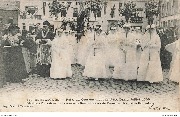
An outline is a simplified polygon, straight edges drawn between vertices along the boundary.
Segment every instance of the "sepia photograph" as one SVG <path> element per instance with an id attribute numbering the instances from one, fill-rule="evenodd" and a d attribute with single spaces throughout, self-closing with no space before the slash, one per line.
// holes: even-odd
<path id="1" fill-rule="evenodd" d="M 179 92 L 180 88 L 179 84 L 180 78 L 180 0 L 1 0 L 0 5 L 0 112 L 180 112 L 180 96 Z"/>

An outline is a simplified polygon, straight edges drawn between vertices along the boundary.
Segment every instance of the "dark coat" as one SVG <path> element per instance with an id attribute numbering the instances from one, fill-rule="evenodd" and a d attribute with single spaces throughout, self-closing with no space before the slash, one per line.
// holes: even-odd
<path id="1" fill-rule="evenodd" d="M 44 38 L 42 36 L 42 31 L 40 31 L 37 35 L 35 39 L 50 39 L 53 40 L 55 35 L 54 34 L 53 32 L 49 31 L 46 37 Z"/>

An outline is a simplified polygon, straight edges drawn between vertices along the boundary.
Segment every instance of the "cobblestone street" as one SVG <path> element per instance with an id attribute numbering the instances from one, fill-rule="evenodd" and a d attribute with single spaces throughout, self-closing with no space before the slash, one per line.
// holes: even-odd
<path id="1" fill-rule="evenodd" d="M 164 81 L 160 83 L 152 84 L 147 83 L 149 82 L 144 82 L 128 81 L 108 79 L 99 79 L 98 81 L 94 80 L 87 80 L 82 76 L 83 68 L 80 66 L 72 66 L 73 72 L 73 77 L 62 80 L 53 80 L 48 78 L 44 78 L 38 77 L 34 75 L 29 76 L 29 78 L 25 79 L 25 82 L 20 84 L 16 83 L 10 84 L 5 85 L 4 88 L 0 89 L 1 97 L 1 104 L 12 104 L 12 100 L 17 104 L 22 102 L 22 100 L 32 99 L 42 99 L 61 98 L 63 103 L 68 98 L 76 99 L 87 98 L 101 99 L 120 98 L 125 99 L 138 98 L 145 99 L 149 98 L 149 104 L 131 105 L 126 105 L 122 104 L 120 109 L 118 105 L 108 105 L 108 107 L 117 107 L 116 111 L 173 111 L 177 111 L 178 107 L 178 84 L 172 82 L 167 79 L 167 75 L 168 71 L 164 69 Z M 100 105 L 93 106 L 91 104 L 90 107 L 83 108 L 83 107 L 79 110 L 76 108 L 72 109 L 79 112 L 81 110 L 86 111 L 90 110 L 93 111 L 102 111 Z M 62 107 L 58 108 L 53 108 L 48 107 L 49 109 L 46 108 L 46 106 L 40 106 L 41 110 L 47 109 L 48 111 L 57 111 L 62 110 Z M 4 108 L 0 107 L 2 111 L 11 111 L 17 108 Z M 64 104 L 63 109 L 68 110 L 68 106 Z M 36 111 L 36 108 L 28 108 L 32 111 Z M 106 111 L 113 111 L 111 108 Z M 25 110 L 23 109 L 20 111 L 26 111 L 27 107 Z M 11 99 L 11 102 L 7 102 L 10 101 Z M 38 107 L 38 105 L 35 106 Z M 107 109 L 103 110 L 104 111 Z"/>

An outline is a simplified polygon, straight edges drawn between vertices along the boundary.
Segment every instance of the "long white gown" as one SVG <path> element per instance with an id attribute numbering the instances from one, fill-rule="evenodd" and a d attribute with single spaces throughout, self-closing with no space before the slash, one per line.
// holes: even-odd
<path id="1" fill-rule="evenodd" d="M 117 42 L 118 44 L 118 42 L 116 34 L 116 32 L 112 33 L 111 31 L 107 36 L 108 44 L 108 52 L 109 62 L 109 66 L 112 67 L 116 66 L 119 58 L 119 50 Z"/>
<path id="2" fill-rule="evenodd" d="M 71 64 L 76 64 L 77 62 L 77 43 L 76 38 L 74 34 L 72 36 L 71 33 L 68 37 L 70 48 L 71 60 Z"/>
<path id="3" fill-rule="evenodd" d="M 72 76 L 71 63 L 71 51 L 68 50 L 70 50 L 69 43 L 67 38 L 68 37 L 64 35 L 66 34 L 62 34 L 61 37 L 57 37 L 56 35 L 55 39 L 52 42 L 52 61 L 50 71 L 50 77 L 54 79 L 59 78 L 65 78 L 70 77 Z"/>
<path id="4" fill-rule="evenodd" d="M 117 58 L 113 58 L 114 60 L 114 64 L 115 62 L 114 66 L 114 70 L 113 75 L 112 77 L 115 79 L 123 79 L 122 73 L 125 65 L 125 53 L 123 51 L 124 48 L 123 47 L 124 41 L 122 37 L 122 30 L 121 30 L 117 32 L 116 33 L 116 38 L 115 36 L 116 40 L 115 39 L 114 44 L 110 46 L 114 46 L 114 50 L 112 50 L 110 47 L 111 52 L 110 50 L 110 53 L 113 51 L 115 51 L 114 55 L 116 56 L 113 56 Z"/>
<path id="5" fill-rule="evenodd" d="M 88 57 L 87 52 L 88 46 L 90 45 L 90 41 L 94 39 L 94 37 L 93 32 L 88 32 L 84 35 L 86 36 L 83 36 L 78 44 L 77 60 L 77 63 L 83 65 L 81 66 L 85 66 L 85 63 L 87 59 L 87 55 Z"/>
<path id="6" fill-rule="evenodd" d="M 137 63 L 137 67 L 139 67 L 140 60 L 142 51 L 142 47 L 141 46 L 142 42 L 142 38 L 143 36 L 141 32 L 135 32 L 134 34 L 136 37 L 136 42 L 137 46 L 136 55 L 137 59 L 136 57 Z"/>
<path id="7" fill-rule="evenodd" d="M 102 35 L 96 35 L 96 40 L 94 41 L 95 42 L 90 44 L 92 45 L 88 47 L 88 54 L 89 54 L 87 58 L 83 75 L 84 76 L 92 78 L 109 78 L 110 76 L 109 68 L 108 68 L 107 64 L 106 53 L 105 49 L 106 45 L 105 41 L 103 39 Z"/>
<path id="8" fill-rule="evenodd" d="M 165 47 L 167 51 L 171 52 L 172 54 L 172 58 L 171 65 L 169 73 L 169 79 L 172 81 L 176 82 L 180 82 L 180 39 L 170 44 L 166 45 L 166 47 Z"/>
<path id="9" fill-rule="evenodd" d="M 143 51 L 141 55 L 140 63 L 138 72 L 137 81 L 149 81 L 150 83 L 163 81 L 163 77 L 161 65 L 160 56 L 160 52 L 161 44 L 160 39 L 156 32 L 154 30 L 151 35 L 151 40 L 150 38 L 150 34 L 148 33 L 146 33 L 143 37 Z"/>
<path id="10" fill-rule="evenodd" d="M 125 63 L 124 68 L 122 74 L 122 78 L 127 81 L 128 80 L 135 80 L 137 77 L 137 50 L 136 52 L 137 48 L 136 37 L 137 36 L 133 35 L 130 31 L 127 35 L 127 37 L 125 32 L 122 36 L 122 37 L 124 40 L 124 50 L 126 51 L 125 56 Z"/>

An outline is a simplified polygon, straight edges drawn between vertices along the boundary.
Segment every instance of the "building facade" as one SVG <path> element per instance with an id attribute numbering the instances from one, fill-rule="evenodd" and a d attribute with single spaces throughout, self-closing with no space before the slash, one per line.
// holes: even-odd
<path id="1" fill-rule="evenodd" d="M 67 8 L 63 11 L 66 13 L 62 13 L 58 14 L 58 18 L 56 18 L 48 11 L 50 11 L 49 6 L 52 2 L 54 0 L 20 0 L 20 7 L 19 9 L 20 13 L 19 17 L 18 24 L 21 29 L 25 28 L 24 29 L 28 30 L 35 25 L 39 23 L 40 23 L 42 27 L 42 21 L 48 20 L 52 25 L 58 26 L 56 25 L 61 25 L 62 20 L 66 20 L 75 21 L 77 20 L 77 14 L 81 11 L 86 7 L 88 7 L 89 6 L 85 3 L 81 3 L 83 2 L 80 0 L 58 0 L 60 4 L 62 4 Z M 120 13 L 121 11 L 124 7 L 124 3 L 129 2 L 126 0 L 102 0 L 102 4 L 100 6 L 101 8 L 95 17 L 93 12 L 89 12 L 88 15 L 90 23 L 96 23 L 100 25 L 102 25 L 102 29 L 104 30 L 108 30 L 111 26 L 112 25 L 118 25 L 123 20 L 125 20 L 125 17 Z M 135 16 L 130 18 L 131 20 L 130 22 L 133 27 L 141 27 L 143 30 L 147 25 L 147 20 L 145 17 L 145 11 L 144 13 L 145 8 L 145 4 L 148 0 L 129 0 L 132 1 L 135 5 L 136 3 L 136 7 L 134 8 L 134 12 Z"/>
<path id="2" fill-rule="evenodd" d="M 0 27 L 3 27 L 3 25 L 10 23 L 17 25 L 18 25 L 18 19 L 19 13 L 18 9 L 20 6 L 20 1 L 12 0 L 4 0 L 0 2 Z M 1 31 L 3 28 L 0 28 Z"/>
<path id="3" fill-rule="evenodd" d="M 161 27 L 169 28 L 172 27 L 180 27 L 180 1 L 178 0 L 162 0 L 161 3 L 161 16 L 159 22 Z"/>

